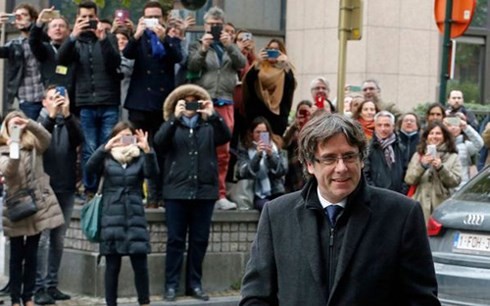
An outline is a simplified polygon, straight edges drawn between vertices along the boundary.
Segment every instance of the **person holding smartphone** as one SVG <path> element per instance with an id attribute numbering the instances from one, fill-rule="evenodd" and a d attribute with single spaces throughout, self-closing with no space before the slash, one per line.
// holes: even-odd
<path id="1" fill-rule="evenodd" d="M 296 80 L 294 74 L 294 68 L 288 57 L 284 43 L 278 39 L 273 39 L 268 42 L 265 48 L 261 50 L 256 61 L 253 66 L 246 74 L 243 79 L 243 97 L 245 102 L 245 110 L 247 126 L 258 116 L 263 116 L 270 122 L 273 134 L 282 135 L 288 126 L 288 118 L 292 105 L 293 97 L 296 86 Z"/>
<path id="2" fill-rule="evenodd" d="M 216 7 L 212 7 L 204 14 L 204 26 L 205 32 L 200 40 L 190 45 L 188 59 L 188 75 L 192 82 L 202 87 L 209 92 L 213 102 L 214 108 L 222 117 L 231 131 L 234 129 L 234 104 L 233 95 L 235 87 L 238 81 L 237 72 L 246 66 L 246 59 L 238 47 L 233 41 L 231 36 L 223 30 L 225 19 L 225 15 L 222 9 Z M 217 209 L 227 210 L 236 209 L 237 205 L 226 198 L 226 177 L 228 170 L 230 158 L 230 144 L 226 143 L 217 148 L 219 173 L 219 198 L 216 204 Z"/>
<path id="3" fill-rule="evenodd" d="M 433 211 L 437 207 L 445 200 L 450 197 L 456 187 L 460 184 L 462 177 L 462 168 L 458 156 L 457 148 L 453 137 L 450 132 L 442 122 L 437 120 L 432 122 L 424 129 L 419 146 L 409 162 L 404 180 L 406 184 L 417 187 L 412 198 L 421 203 L 422 208 L 426 224 Z"/>
<path id="4" fill-rule="evenodd" d="M 61 292 L 58 288 L 58 271 L 62 260 L 65 234 L 70 224 L 74 203 L 77 175 L 77 148 L 83 141 L 83 136 L 78 119 L 70 111 L 70 102 L 66 88 L 62 86 L 51 85 L 46 88 L 42 111 L 37 121 L 52 135 L 50 145 L 43 155 L 44 168 L 50 179 L 50 184 L 60 205 L 65 222 L 63 226 L 43 231 L 39 243 L 37 263 L 36 284 L 34 299 L 35 303 L 39 305 L 54 304 L 56 300 L 67 300 L 71 298 L 68 294 Z M 61 159 L 63 163 L 63 167 L 58 166 Z"/>
<path id="5" fill-rule="evenodd" d="M 181 40 L 177 33 L 177 28 L 166 29 L 164 23 L 164 10 L 160 2 L 148 1 L 143 8 L 143 15 L 139 20 L 134 35 L 130 36 L 128 43 L 122 53 L 128 60 L 135 60 L 126 97 L 124 102 L 124 108 L 128 110 L 128 118 L 135 126 L 148 132 L 151 142 L 163 121 L 161 113 L 165 99 L 175 87 L 175 64 L 182 60 Z M 156 181 L 148 181 L 148 208 L 156 208 L 163 205 L 161 190 L 162 178 L 156 178 Z M 156 148 L 157 155 L 160 167 L 164 166 L 161 152 Z"/>
<path id="6" fill-rule="evenodd" d="M 9 264 L 10 286 L 10 295 L 13 306 L 30 306 L 34 306 L 33 296 L 35 287 L 37 264 L 37 256 L 39 240 L 43 230 L 56 228 L 64 224 L 62 212 L 54 192 L 49 183 L 49 176 L 45 173 L 43 163 L 43 154 L 50 145 L 51 135 L 45 128 L 33 120 L 28 118 L 22 111 L 13 111 L 7 114 L 0 129 L 0 172 L 4 175 L 6 190 L 6 204 L 3 209 L 3 229 L 5 234 L 10 240 L 10 259 Z M 17 221 L 11 221 L 8 217 L 8 198 L 23 188 L 32 188 L 37 210 L 35 214 Z M 18 152 L 15 157 L 11 157 L 10 146 L 12 142 L 12 138 L 16 138 Z M 32 181 L 29 186 L 25 186 L 30 177 Z M 13 129 L 17 131 L 14 136 Z"/>
<path id="7" fill-rule="evenodd" d="M 80 121 L 85 140 L 82 146 L 82 153 L 81 164 L 83 170 L 89 158 L 98 147 L 107 141 L 112 129 L 119 120 L 120 92 L 121 76 L 119 72 L 121 57 L 117 45 L 117 41 L 115 36 L 98 27 L 97 6 L 93 1 L 81 1 L 78 6 L 76 20 L 72 32 L 59 49 L 57 55 L 58 64 L 62 66 L 74 65 L 75 99 L 76 106 L 80 111 Z M 98 178 L 83 172 L 83 179 L 86 200 L 92 198 L 97 190 Z"/>
<path id="8" fill-rule="evenodd" d="M 470 169 L 472 166 L 472 158 L 476 157 L 476 156 L 484 144 L 483 139 L 473 127 L 467 123 L 466 116 L 462 113 L 457 113 L 455 114 L 448 114 L 443 120 L 444 125 L 448 128 L 452 135 L 454 136 L 458 152 L 458 156 L 462 167 L 462 179 L 460 184 L 456 189 L 456 190 L 468 182 L 471 177 Z"/>
<path id="9" fill-rule="evenodd" d="M 14 26 L 20 33 L 20 37 L 12 40 L 5 45 L 0 47 L 0 58 L 8 59 L 8 79 L 6 88 L 7 94 L 7 108 L 12 108 L 16 97 L 19 101 L 19 108 L 31 119 L 36 120 L 42 107 L 41 100 L 42 102 L 44 91 L 44 86 L 39 63 L 34 55 L 34 51 L 29 44 L 30 31 L 35 21 L 38 17 L 38 12 L 31 4 L 25 3 L 21 3 L 14 9 L 13 13 L 15 16 Z M 0 25 L 7 23 L 9 19 L 8 15 L 4 13 L 0 13 Z"/>
<path id="10" fill-rule="evenodd" d="M 248 132 L 238 149 L 237 174 L 237 179 L 249 179 L 253 180 L 253 202 L 255 208 L 261 211 L 267 202 L 285 193 L 284 181 L 284 177 L 287 172 L 288 166 L 288 161 L 281 153 L 282 142 L 280 138 L 274 134 L 268 121 L 263 117 L 257 117 L 252 122 Z"/>
<path id="11" fill-rule="evenodd" d="M 102 203 L 101 230 L 99 248 L 99 253 L 106 258 L 106 266 L 104 280 L 106 306 L 117 306 L 118 280 L 123 256 L 129 256 L 134 274 L 134 279 L 139 305 L 150 305 L 148 264 L 147 255 L 151 252 L 148 224 L 145 214 L 142 195 L 144 179 L 156 177 L 159 171 L 155 153 L 150 147 L 148 139 L 148 133 L 134 127 L 130 122 L 122 121 L 116 124 L 112 130 L 108 141 L 97 149 L 86 164 L 86 171 L 104 177 L 102 188 Z"/>

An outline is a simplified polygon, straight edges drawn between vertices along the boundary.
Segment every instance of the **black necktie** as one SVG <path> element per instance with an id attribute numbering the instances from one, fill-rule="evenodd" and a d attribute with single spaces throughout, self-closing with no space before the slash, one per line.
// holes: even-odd
<path id="1" fill-rule="evenodd" d="M 332 227 L 335 227 L 338 215 L 342 212 L 343 208 L 342 206 L 338 205 L 330 205 L 325 208 L 325 213 L 329 220 Z"/>

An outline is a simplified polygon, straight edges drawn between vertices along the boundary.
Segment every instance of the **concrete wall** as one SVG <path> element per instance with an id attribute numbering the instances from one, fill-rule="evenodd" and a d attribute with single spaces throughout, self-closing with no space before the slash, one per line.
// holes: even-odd
<path id="1" fill-rule="evenodd" d="M 213 221 L 208 248 L 203 268 L 203 288 L 208 291 L 223 291 L 239 285 L 249 254 L 251 243 L 255 236 L 259 214 L 254 210 L 249 211 L 216 211 L 213 216 Z M 65 250 L 59 276 L 60 288 L 69 292 L 98 297 L 104 296 L 104 280 L 105 262 L 103 257 L 98 265 L 98 244 L 88 242 L 84 237 L 80 229 L 80 207 L 75 207 L 74 215 L 65 239 Z M 157 209 L 155 210 L 147 210 L 152 250 L 148 260 L 150 275 L 150 295 L 162 295 L 164 290 L 165 265 L 165 254 L 167 234 L 164 210 Z M 136 296 L 133 279 L 133 272 L 128 258 L 124 258 L 119 280 L 119 297 Z M 182 275 L 180 288 L 182 292 L 185 288 Z"/>
<path id="2" fill-rule="evenodd" d="M 346 84 L 360 85 L 364 79 L 375 78 L 380 82 L 383 100 L 395 102 L 403 110 L 408 110 L 419 103 L 435 101 L 439 62 L 439 37 L 433 17 L 433 2 L 424 0 L 403 1 L 399 0 L 388 1 L 382 0 L 364 0 L 363 36 L 361 41 L 348 41 Z M 289 0 L 287 6 L 286 38 L 289 55 L 297 69 L 298 86 L 295 97 L 295 103 L 304 98 L 310 98 L 309 85 L 312 79 L 318 76 L 325 76 L 331 84 L 331 98 L 336 97 L 338 54 L 338 19 L 339 1 Z"/>

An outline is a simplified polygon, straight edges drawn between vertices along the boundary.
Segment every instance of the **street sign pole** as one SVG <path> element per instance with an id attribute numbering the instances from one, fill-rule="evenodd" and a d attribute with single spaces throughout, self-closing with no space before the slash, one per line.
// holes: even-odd
<path id="1" fill-rule="evenodd" d="M 340 0 L 339 13 L 339 46 L 338 69 L 337 92 L 337 107 L 338 113 L 343 114 L 344 108 L 344 93 L 346 66 L 347 40 L 360 40 L 362 36 L 362 0 Z"/>
<path id="2" fill-rule="evenodd" d="M 448 64 L 449 58 L 449 53 L 451 49 L 451 42 L 450 38 L 452 18 L 453 0 L 446 0 L 446 9 L 444 25 L 444 30 L 443 43 L 441 65 L 440 83 L 439 90 L 439 102 L 443 105 L 445 105 L 446 100 L 447 82 L 449 78 Z"/>
<path id="3" fill-rule="evenodd" d="M 337 110 L 339 114 L 343 114 L 344 108 L 344 89 L 343 87 L 345 83 L 346 60 L 347 42 L 347 33 L 348 29 L 345 27 L 346 23 L 347 16 L 347 4 L 348 0 L 340 0 L 339 28 L 339 46 L 338 69 L 337 92 Z"/>

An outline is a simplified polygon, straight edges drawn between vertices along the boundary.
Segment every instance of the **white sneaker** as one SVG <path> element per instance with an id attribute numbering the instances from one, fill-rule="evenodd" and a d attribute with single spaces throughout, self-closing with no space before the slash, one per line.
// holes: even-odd
<path id="1" fill-rule="evenodd" d="M 226 210 L 233 210 L 237 209 L 237 204 L 230 201 L 226 198 L 222 198 L 215 202 L 215 209 Z"/>

